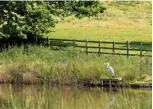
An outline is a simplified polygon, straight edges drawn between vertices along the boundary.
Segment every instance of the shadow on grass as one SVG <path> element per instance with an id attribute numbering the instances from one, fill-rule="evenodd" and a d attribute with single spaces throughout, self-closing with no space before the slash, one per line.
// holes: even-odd
<path id="1" fill-rule="evenodd" d="M 1 39 L 0 40 L 0 49 L 3 50 L 1 49 L 6 49 L 10 47 L 16 46 L 21 47 L 19 46 L 35 45 L 49 47 L 54 50 L 57 50 L 68 47 L 72 47 L 80 45 L 78 42 L 77 44 L 75 43 L 74 45 L 73 40 L 68 41 L 64 41 L 59 39 L 56 39 L 50 40 L 46 38 L 36 38 L 38 39 L 34 38 L 29 39 L 17 38 L 3 38 Z M 142 42 L 142 52 L 143 50 L 146 51 L 151 51 L 152 49 L 152 42 L 145 42 L 131 41 L 129 44 L 129 49 L 135 49 L 136 51 L 140 51 L 141 45 Z M 115 46 L 119 47 L 117 48 L 122 48 L 126 49 L 127 47 L 127 45 L 126 44 L 120 45 L 116 45 L 115 43 Z M 107 44 L 106 45 L 107 47 Z"/>
<path id="2" fill-rule="evenodd" d="M 143 50 L 146 51 L 151 51 L 152 49 L 152 42 L 142 42 L 134 41 L 130 41 L 129 44 L 129 49 L 135 49 L 136 51 L 140 51 L 141 48 L 143 52 Z M 127 44 L 126 43 L 122 45 L 114 45 L 117 46 L 118 48 L 122 48 L 127 49 Z"/>
<path id="3" fill-rule="evenodd" d="M 0 51 L 3 51 L 4 49 L 7 50 L 7 49 L 15 46 L 19 47 L 22 46 L 27 47 L 29 45 L 35 45 L 40 46 L 49 47 L 54 50 L 58 50 L 62 48 L 70 47 L 74 46 L 74 45 L 72 41 L 68 41 L 54 40 L 50 40 L 50 41 L 49 43 L 47 38 L 36 38 L 38 39 L 34 38 L 30 39 L 16 38 L 1 38 L 0 41 Z M 75 46 L 77 45 L 76 43 Z"/>
<path id="4" fill-rule="evenodd" d="M 147 50 L 145 51 L 150 50 L 152 50 L 152 42 L 142 42 L 132 41 L 131 43 L 130 41 L 130 48 L 135 49 L 140 49 L 141 47 L 141 43 L 142 43 L 142 50 Z"/>

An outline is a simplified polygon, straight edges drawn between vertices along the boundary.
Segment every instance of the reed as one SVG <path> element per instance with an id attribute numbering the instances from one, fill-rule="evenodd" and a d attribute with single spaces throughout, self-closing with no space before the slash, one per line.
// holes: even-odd
<path id="1" fill-rule="evenodd" d="M 115 69 L 116 75 L 118 77 L 122 77 L 125 81 L 129 82 L 130 81 L 151 81 L 151 58 L 149 57 L 132 57 L 132 56 L 128 58 L 124 56 L 104 55 L 100 56 L 93 54 L 87 56 L 85 53 L 80 53 L 80 51 L 74 48 L 67 48 L 64 50 L 57 50 L 55 51 L 50 49 L 46 47 L 30 46 L 26 47 L 28 48 L 21 47 L 17 47 L 11 48 L 6 51 L 0 53 L 0 81 L 4 82 L 23 83 L 51 83 L 72 84 L 81 83 L 85 81 L 96 83 L 101 78 L 106 77 L 110 77 L 109 71 L 107 69 L 104 64 L 105 62 L 109 62 L 114 69 Z"/>

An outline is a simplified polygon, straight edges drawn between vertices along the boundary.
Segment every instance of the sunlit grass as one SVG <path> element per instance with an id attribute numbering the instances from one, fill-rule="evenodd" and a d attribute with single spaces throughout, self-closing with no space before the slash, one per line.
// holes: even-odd
<path id="1" fill-rule="evenodd" d="M 121 28 L 105 28 L 89 27 L 77 27 L 75 28 L 64 29 L 58 30 L 55 32 L 53 32 L 48 35 L 50 38 L 54 38 L 69 39 L 81 39 L 86 40 L 84 39 L 94 40 L 111 41 L 142 41 L 151 42 L 151 27 L 150 29 L 146 28 L 140 29 Z"/>
<path id="2" fill-rule="evenodd" d="M 146 2 L 139 4 L 134 5 L 136 6 L 128 5 L 122 5 L 113 3 L 109 2 L 111 3 L 104 3 L 104 6 L 107 8 L 105 12 L 95 17 L 88 18 L 86 17 L 82 19 L 78 19 L 73 16 L 70 16 L 63 19 L 54 29 L 50 29 L 53 31 L 48 34 L 45 36 L 49 36 L 51 38 L 73 39 L 84 39 L 95 40 L 114 41 L 140 41 L 151 42 L 151 36 L 152 32 L 151 27 L 152 29 L 152 25 L 151 23 L 152 19 L 151 12 L 152 14 L 151 6 L 151 2 Z"/>

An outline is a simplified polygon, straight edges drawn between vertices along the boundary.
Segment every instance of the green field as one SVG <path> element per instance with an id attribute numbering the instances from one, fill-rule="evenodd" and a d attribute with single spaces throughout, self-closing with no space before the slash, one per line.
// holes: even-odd
<path id="1" fill-rule="evenodd" d="M 129 5 L 117 4 L 109 2 L 108 3 L 104 2 L 104 6 L 107 8 L 105 12 L 101 14 L 100 14 L 96 17 L 92 17 L 88 18 L 86 17 L 82 19 L 78 19 L 73 16 L 70 16 L 65 18 L 59 22 L 55 28 L 51 29 L 53 31 L 46 35 L 52 38 L 72 39 L 84 39 L 95 40 L 114 41 L 138 41 L 151 42 L 152 26 L 151 22 L 152 16 L 151 2 L 143 2 L 139 4 L 135 4 L 134 6 Z"/>

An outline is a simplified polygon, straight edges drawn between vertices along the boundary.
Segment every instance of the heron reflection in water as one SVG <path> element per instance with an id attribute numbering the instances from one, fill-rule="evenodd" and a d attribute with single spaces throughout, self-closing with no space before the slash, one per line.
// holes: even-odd
<path id="1" fill-rule="evenodd" d="M 113 95 L 111 95 L 110 102 L 107 104 L 105 109 L 109 109 L 111 105 L 113 105 L 115 101 L 115 96 Z"/>

